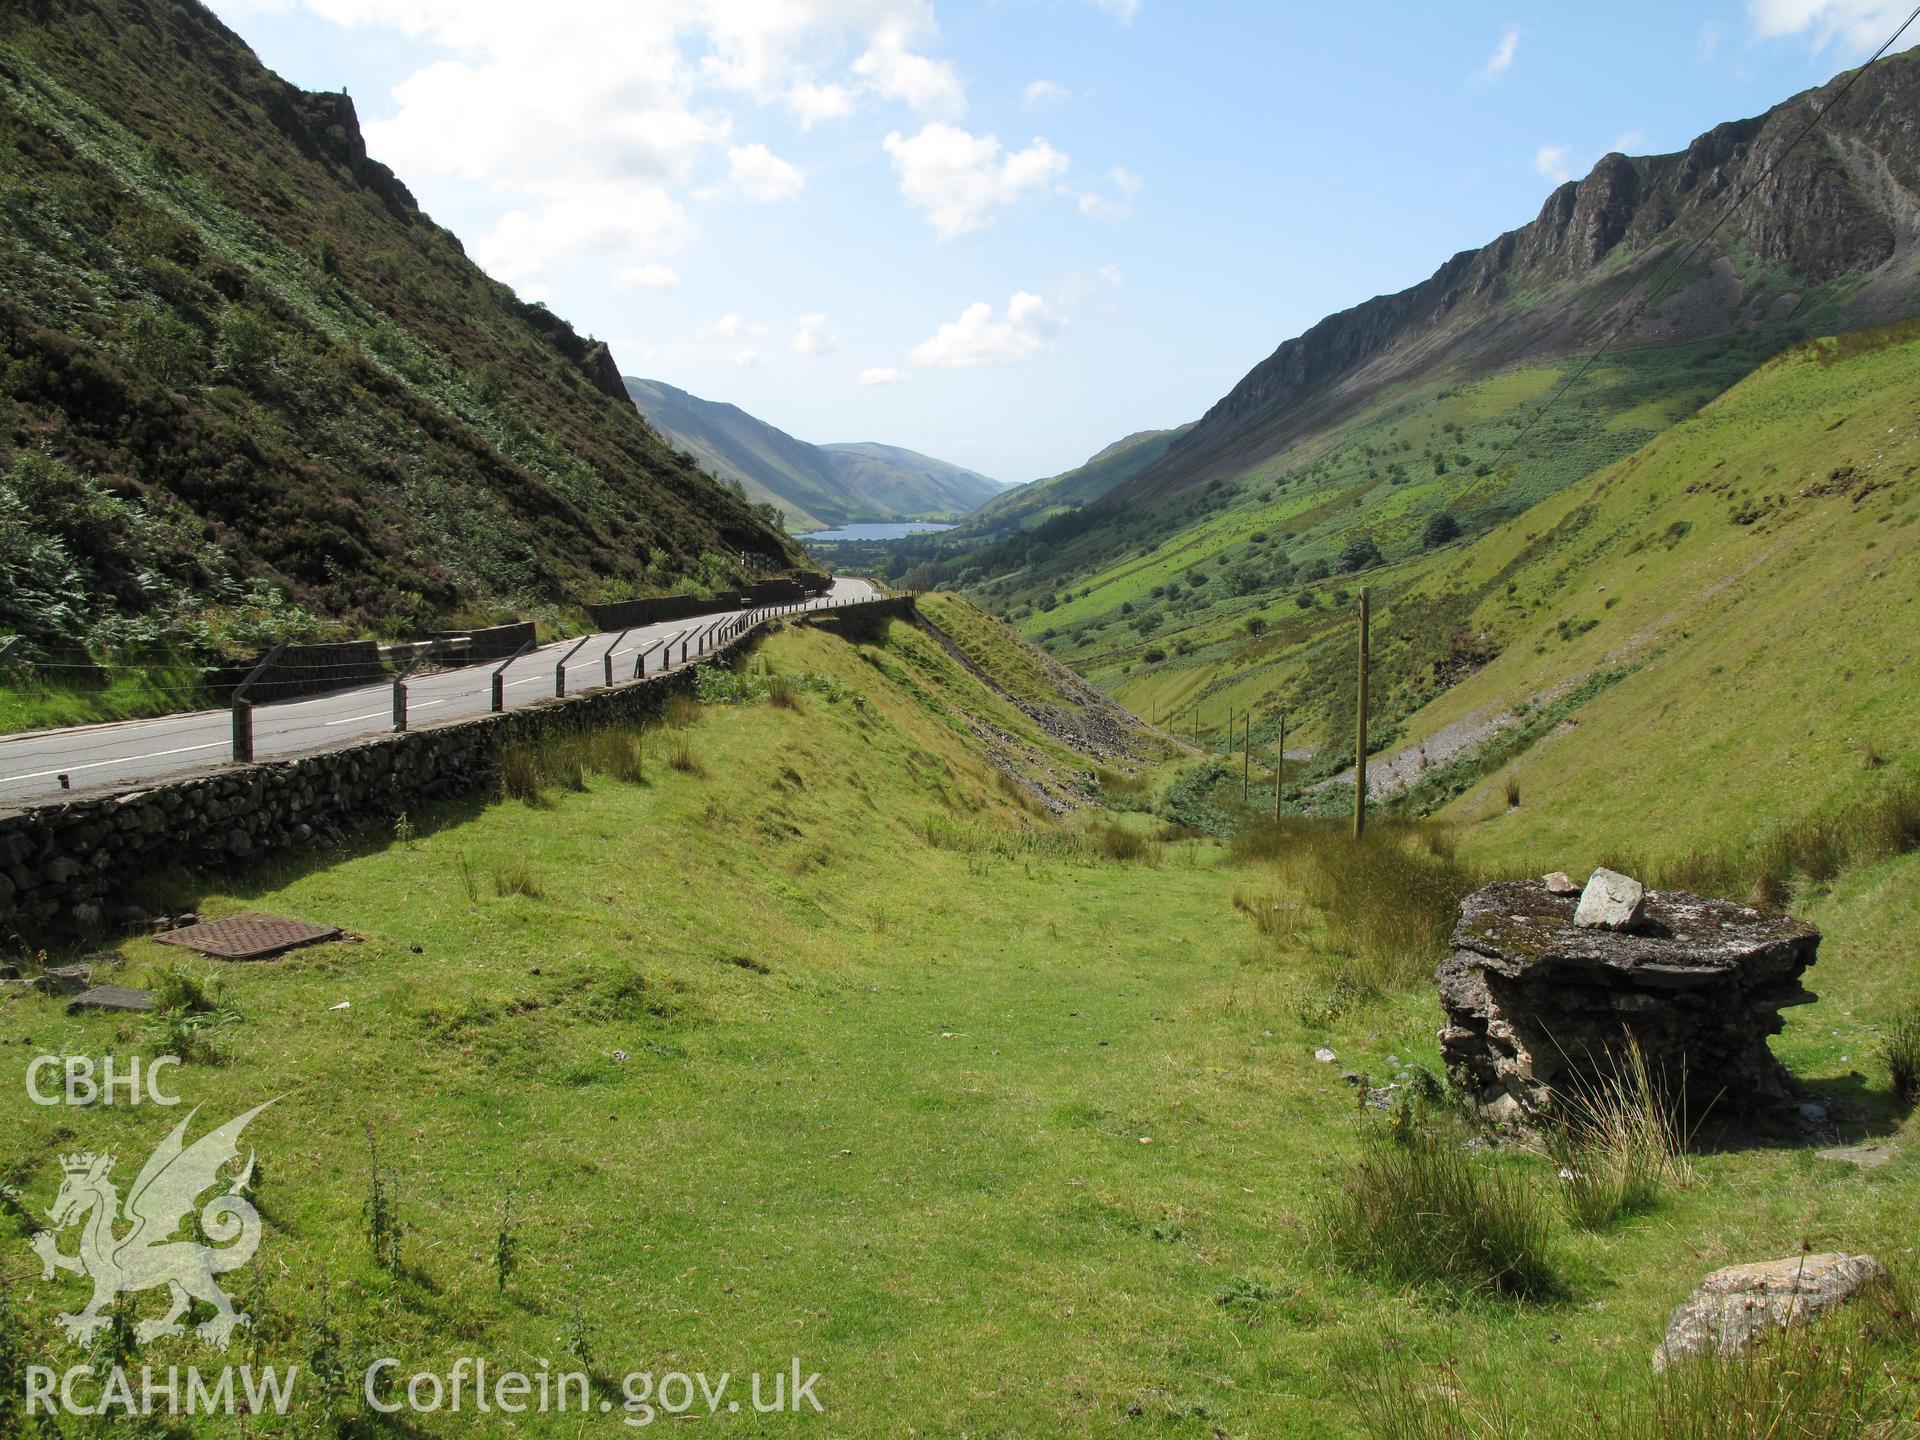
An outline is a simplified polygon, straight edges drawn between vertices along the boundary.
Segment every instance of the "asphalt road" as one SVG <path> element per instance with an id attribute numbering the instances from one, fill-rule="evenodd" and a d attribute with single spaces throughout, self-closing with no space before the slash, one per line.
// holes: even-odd
<path id="1" fill-rule="evenodd" d="M 61 797 L 65 791 L 99 794 L 215 770 L 231 762 L 232 712 L 224 709 L 0 737 L 0 806 L 19 806 Z M 322 696 L 258 706 L 253 711 L 254 757 L 257 762 L 328 749 L 392 730 L 392 685 L 383 682 Z M 640 628 L 621 636 L 608 632 L 590 637 L 565 664 L 568 694 L 603 686 L 607 653 L 612 646 L 616 683 L 632 679 L 636 654 L 647 650 L 647 674 L 661 670 L 660 646 L 671 639 L 671 665 L 679 667 L 682 644 L 714 621 L 751 612 L 735 609 Z M 408 681 L 408 728 L 420 729 L 489 712 L 492 676 L 498 661 L 418 676 Z M 556 666 L 580 642 L 570 638 L 512 660 L 503 676 L 503 701 L 510 710 L 556 694 Z M 836 578 L 828 595 L 805 609 L 875 597 L 868 581 Z"/>

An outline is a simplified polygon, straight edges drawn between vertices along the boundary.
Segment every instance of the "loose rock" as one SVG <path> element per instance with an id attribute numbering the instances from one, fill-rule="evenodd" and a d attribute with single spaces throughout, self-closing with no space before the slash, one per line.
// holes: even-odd
<path id="1" fill-rule="evenodd" d="M 68 1004 L 69 1013 L 91 1010 L 137 1013 L 149 1012 L 155 1009 L 154 997 L 148 992 L 120 986 L 105 985 L 89 989 L 74 997 Z"/>
<path id="2" fill-rule="evenodd" d="M 1855 1298 L 1865 1288 L 1886 1278 L 1884 1269 L 1872 1255 L 1851 1255 L 1835 1252 L 1727 1267 L 1707 1276 L 1688 1299 L 1673 1311 L 1665 1337 L 1652 1356 L 1655 1371 L 1663 1370 L 1674 1361 L 1711 1354 L 1730 1356 L 1744 1354 L 1759 1334 L 1803 1321 Z"/>
<path id="3" fill-rule="evenodd" d="M 1555 871 L 1543 876 L 1543 882 L 1549 894 L 1558 895 L 1571 895 L 1578 894 L 1582 887 L 1564 872 Z"/>
<path id="4" fill-rule="evenodd" d="M 1581 896 L 1573 918 L 1575 927 L 1613 931 L 1631 931 L 1639 928 L 1645 920 L 1645 888 L 1639 881 L 1603 867 L 1595 870 Z"/>

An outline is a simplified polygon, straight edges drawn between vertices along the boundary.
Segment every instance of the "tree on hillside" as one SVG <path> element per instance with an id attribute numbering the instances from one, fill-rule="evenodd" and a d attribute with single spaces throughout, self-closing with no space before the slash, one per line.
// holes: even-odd
<path id="1" fill-rule="evenodd" d="M 1457 519 L 1449 512 L 1442 510 L 1431 516 L 1423 531 L 1422 540 L 1423 549 L 1431 549 L 1450 542 L 1458 537 L 1461 532 Z"/>
<path id="2" fill-rule="evenodd" d="M 1352 573 L 1381 564 L 1383 558 L 1375 541 L 1369 535 L 1359 534 L 1350 539 L 1340 554 L 1338 568 L 1341 573 Z"/>

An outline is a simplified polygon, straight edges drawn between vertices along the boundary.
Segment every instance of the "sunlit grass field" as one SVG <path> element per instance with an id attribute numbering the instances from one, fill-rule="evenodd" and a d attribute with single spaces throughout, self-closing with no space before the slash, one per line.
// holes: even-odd
<path id="1" fill-rule="evenodd" d="M 548 780 L 535 798 L 410 815 L 393 833 L 204 889 L 154 876 L 155 896 L 214 915 L 258 908 L 347 926 L 354 939 L 217 971 L 239 1020 L 206 1033 L 221 1057 L 177 1072 L 196 1130 L 276 1097 L 252 1129 L 268 1235 L 235 1292 L 257 1321 L 228 1358 L 312 1367 L 320 1357 L 446 1374 L 457 1357 L 585 1370 L 616 1406 L 626 1372 L 818 1370 L 823 1416 L 721 1415 L 695 1422 L 726 1434 L 1340 1436 L 1362 1433 L 1356 1394 L 1383 1365 L 1483 1393 L 1528 1375 L 1528 1410 L 1569 1432 L 1588 1406 L 1641 1395 L 1667 1313 L 1707 1269 L 1812 1247 L 1909 1256 L 1917 1214 L 1911 1153 L 1869 1172 L 1789 1147 L 1707 1155 L 1654 1212 L 1594 1235 L 1558 1218 L 1551 1163 L 1520 1151 L 1488 1158 L 1553 1210 L 1551 1261 L 1566 1290 L 1535 1304 L 1408 1288 L 1342 1267 L 1322 1239 L 1324 1203 L 1357 1150 L 1361 1111 L 1348 1068 L 1379 1084 L 1436 1061 L 1434 997 L 1417 978 L 1367 995 L 1330 988 L 1356 941 L 1315 908 L 1295 866 L 1152 830 L 1124 862 L 1081 840 L 1099 814 L 1057 830 L 981 759 L 978 725 L 1023 738 L 1039 766 L 1065 766 L 1056 747 L 904 624 L 882 645 L 855 646 L 808 629 L 771 638 L 755 663 L 810 680 L 781 701 L 688 707 L 639 738 L 641 779 Z M 1914 994 L 1915 857 L 1851 874 L 1798 908 L 1829 930 L 1811 1007 L 1793 1011 L 1778 1053 L 1865 1134 L 1898 1119 L 1875 1055 L 1879 1026 Z M 49 1204 L 62 1151 L 112 1150 L 136 1168 L 181 1111 L 39 1109 L 12 1082 L 0 1086 L 5 1180 L 34 1214 Z M 153 1054 L 154 1036 L 136 1020 L 67 1016 L 55 1001 L 0 1003 L 0 1063 L 17 1072 L 37 1053 Z M 66 1365 L 51 1319 L 83 1299 L 78 1278 L 42 1284 L 17 1210 L 5 1236 L 18 1357 Z M 409 1422 L 422 1434 L 613 1434 L 612 1416 L 446 1416 Z M 398 1273 L 376 1266 L 367 1230 L 373 1146 L 400 1227 Z M 310 1386 L 292 1422 L 241 1424 L 244 1433 L 352 1434 L 357 1399 L 329 1420 Z M 139 939 L 121 946 L 131 981 L 178 962 L 179 952 Z M 198 1359 L 195 1346 L 161 1341 L 142 1360 Z"/>

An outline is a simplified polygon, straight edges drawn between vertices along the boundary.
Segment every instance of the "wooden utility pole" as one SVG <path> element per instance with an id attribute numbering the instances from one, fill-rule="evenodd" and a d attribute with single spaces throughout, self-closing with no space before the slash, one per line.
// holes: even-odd
<path id="1" fill-rule="evenodd" d="M 1286 721 L 1282 711 L 1279 718 L 1279 733 L 1276 745 L 1276 754 L 1274 768 L 1275 805 L 1274 810 L 1274 818 L 1277 824 L 1281 817 L 1281 796 L 1285 749 Z"/>
<path id="2" fill-rule="evenodd" d="M 1243 726 L 1243 805 L 1250 800 L 1251 710 L 1242 716 Z"/>
<path id="3" fill-rule="evenodd" d="M 1369 636 L 1370 604 L 1369 589 L 1362 587 L 1359 597 L 1359 627 L 1356 738 L 1356 786 L 1353 833 L 1356 840 L 1364 836 L 1367 796 L 1367 768 Z"/>

